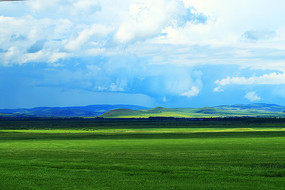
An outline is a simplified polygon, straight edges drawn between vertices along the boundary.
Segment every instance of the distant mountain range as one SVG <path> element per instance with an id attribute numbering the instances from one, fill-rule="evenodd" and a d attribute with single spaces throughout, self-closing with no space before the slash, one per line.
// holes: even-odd
<path id="1" fill-rule="evenodd" d="M 0 109 L 0 116 L 13 117 L 94 117 L 99 116 L 108 111 L 121 108 L 129 109 L 133 110 L 142 109 L 146 109 L 146 107 L 131 105 L 91 105 L 87 106 L 83 106 L 65 107 L 40 107 L 28 109 Z"/>
<path id="2" fill-rule="evenodd" d="M 191 118 L 220 117 L 258 117 L 256 116 L 265 117 L 285 117 L 285 106 L 281 106 L 274 104 L 269 104 L 260 103 L 256 104 L 241 105 L 243 104 L 235 105 L 226 105 L 213 107 L 195 108 L 168 108 L 158 107 L 150 109 L 130 110 L 132 109 L 118 109 L 112 110 L 102 114 L 102 117 L 109 118 L 137 118 L 160 117 L 187 117 Z"/>
<path id="3" fill-rule="evenodd" d="M 141 106 L 129 105 L 92 105 L 86 106 L 64 107 L 40 107 L 29 109 L 0 109 L 0 116 L 5 117 L 99 117 L 97 116 L 108 118 L 132 118 L 161 117 L 242 117 L 246 116 L 253 117 L 259 116 L 268 117 L 285 117 L 285 106 L 275 105 L 277 104 L 271 104 L 258 103 L 254 104 L 249 104 L 245 105 L 241 104 L 231 105 L 225 105 L 212 107 L 196 108 L 169 108 L 157 107 L 150 109 Z"/>
<path id="4" fill-rule="evenodd" d="M 249 104 L 245 105 L 241 104 L 231 105 L 230 106 L 228 105 L 216 106 L 215 108 L 227 110 L 256 110 L 272 112 L 284 112 L 285 110 L 285 106 L 281 106 L 276 104 L 270 104 L 260 103 L 256 103 L 254 104 Z"/>

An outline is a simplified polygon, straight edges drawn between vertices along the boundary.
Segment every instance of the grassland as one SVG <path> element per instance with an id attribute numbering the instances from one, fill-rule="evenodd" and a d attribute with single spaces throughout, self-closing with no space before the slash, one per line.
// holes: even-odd
<path id="1" fill-rule="evenodd" d="M 164 117 L 187 118 L 202 118 L 217 117 L 215 118 L 224 117 L 246 117 L 244 116 L 255 117 L 257 116 L 262 117 L 285 117 L 285 113 L 283 112 L 263 110 L 253 109 L 245 109 L 241 110 L 237 109 L 231 109 L 233 110 L 226 109 L 206 107 L 202 108 L 171 108 L 155 107 L 157 108 L 147 109 L 134 110 L 126 109 L 115 109 L 107 112 L 101 115 L 102 117 L 107 118 L 137 118 L 160 117 Z"/>
<path id="2" fill-rule="evenodd" d="M 0 189 L 150 189 L 285 189 L 285 124 L 283 120 L 277 121 L 268 120 L 262 121 L 257 120 L 215 121 L 190 121 L 184 120 L 172 121 L 126 120 L 94 120 L 79 119 L 75 120 L 4 120 L 0 122 Z"/>

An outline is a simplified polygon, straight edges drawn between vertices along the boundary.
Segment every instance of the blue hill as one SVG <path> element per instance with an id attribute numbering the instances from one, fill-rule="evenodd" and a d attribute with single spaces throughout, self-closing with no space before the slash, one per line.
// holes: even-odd
<path id="1" fill-rule="evenodd" d="M 99 116 L 108 111 L 122 108 L 134 110 L 142 109 L 146 109 L 146 107 L 139 106 L 133 105 L 87 105 L 89 106 L 85 106 L 63 107 L 39 107 L 28 109 L 0 109 L 0 115 L 5 116 L 26 117 L 94 117 Z"/>

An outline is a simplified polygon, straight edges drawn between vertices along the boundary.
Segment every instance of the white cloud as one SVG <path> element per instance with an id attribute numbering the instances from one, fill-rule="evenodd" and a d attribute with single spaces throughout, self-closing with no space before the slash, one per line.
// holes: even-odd
<path id="1" fill-rule="evenodd" d="M 27 0 L 20 3 L 23 10 L 20 14 L 16 14 L 12 6 L 4 8 L 12 10 L 3 11 L 4 7 L 0 7 L 1 14 L 0 19 L 0 65 L 22 64 L 32 62 L 46 62 L 56 66 L 65 64 L 69 68 L 76 67 L 83 68 L 85 64 L 91 64 L 98 65 L 85 74 L 79 75 L 78 80 L 86 80 L 84 86 L 79 82 L 75 85 L 96 89 L 100 91 L 124 91 L 132 93 L 145 93 L 158 98 L 161 102 L 164 95 L 170 99 L 166 102 L 172 101 L 172 96 L 184 96 L 190 98 L 194 96 L 198 96 L 202 88 L 202 76 L 194 72 L 192 68 L 198 64 L 201 69 L 206 65 L 238 65 L 246 69 L 261 69 L 265 72 L 270 69 L 271 73 L 259 76 L 245 77 L 240 69 L 240 75 L 232 75 L 226 78 L 220 77 L 213 92 L 221 92 L 229 85 L 265 85 L 285 84 L 285 60 L 284 56 L 285 44 L 285 25 L 283 21 L 285 1 L 279 0 L 270 1 L 266 0 L 159 0 L 122 0 L 118 1 L 110 0 L 51 0 L 47 1 L 37 0 Z M 219 72 L 211 69 L 209 76 L 204 77 L 203 81 L 208 80 L 214 75 L 214 79 L 228 70 Z M 35 51 L 27 51 L 41 40 L 45 41 L 44 45 Z M 73 80 L 65 80 L 72 86 Z M 75 66 L 73 58 L 80 63 Z"/>
<path id="2" fill-rule="evenodd" d="M 201 89 L 199 89 L 195 86 L 193 86 L 189 91 L 179 94 L 182 96 L 186 96 L 188 98 L 195 96 L 197 96 L 199 94 L 200 90 Z"/>
<path id="3" fill-rule="evenodd" d="M 261 97 L 258 96 L 255 91 L 250 91 L 252 92 L 248 92 L 245 96 L 245 98 L 249 100 L 250 101 L 256 101 L 261 100 Z"/>
<path id="4" fill-rule="evenodd" d="M 95 35 L 101 38 L 103 38 L 107 35 L 113 30 L 103 25 L 97 24 L 95 24 L 79 32 L 77 37 L 75 39 L 71 39 L 65 46 L 65 49 L 69 51 L 72 51 L 79 50 L 81 47 L 83 45 L 90 40 L 91 37 Z"/>
<path id="5" fill-rule="evenodd" d="M 129 42 L 133 40 L 139 40 L 148 38 L 160 34 L 162 29 L 167 26 L 171 24 L 177 24 L 177 22 L 180 22 L 181 17 L 186 16 L 188 11 L 182 2 L 175 0 L 152 0 L 154 1 L 149 1 L 131 4 L 130 7 L 130 15 L 127 20 L 120 24 L 119 28 L 115 35 L 115 40 L 121 43 L 125 43 Z"/>
<path id="6" fill-rule="evenodd" d="M 250 40 L 254 41 L 263 40 L 269 40 L 275 37 L 276 36 L 276 32 L 275 31 L 261 30 L 253 31 L 255 30 L 248 30 L 250 31 L 246 31 L 242 36 L 245 40 Z"/>
<path id="7" fill-rule="evenodd" d="M 100 3 L 98 1 L 94 0 L 83 0 L 79 1 L 75 0 L 51 0 L 47 1 L 35 0 L 28 0 L 30 1 L 26 1 L 26 5 L 29 7 L 30 11 L 32 14 L 42 18 L 46 17 L 55 18 L 69 18 L 76 21 L 78 19 L 82 19 L 79 17 L 84 17 L 89 16 L 93 14 L 101 9 Z M 54 11 L 49 11 L 52 10 Z"/>
<path id="8" fill-rule="evenodd" d="M 215 88 L 212 90 L 215 92 L 223 92 L 224 90 L 219 86 Z"/>
<path id="9" fill-rule="evenodd" d="M 90 48 L 92 49 L 88 49 L 87 52 L 88 55 L 95 56 L 104 54 L 104 53 L 106 49 L 104 48 Z"/>
<path id="10" fill-rule="evenodd" d="M 30 60 L 37 61 L 57 61 L 47 56 L 66 53 L 69 58 L 93 55 L 102 55 L 106 56 L 115 55 L 127 56 L 131 54 L 139 57 L 146 56 L 154 57 L 158 55 L 164 59 L 158 63 L 170 64 L 182 64 L 191 66 L 205 64 L 235 64 L 248 67 L 267 69 L 272 67 L 285 70 L 282 58 L 283 52 L 285 45 L 285 26 L 281 19 L 285 17 L 284 7 L 285 1 L 274 0 L 275 4 L 266 0 L 234 0 L 230 1 L 226 0 L 131 0 L 114 1 L 110 0 L 53 0 L 47 1 L 35 0 L 21 2 L 26 16 L 14 14 L 14 16 L 0 16 L 0 49 L 6 52 L 11 48 L 16 47 L 18 52 L 13 57 L 5 56 L 0 57 L 1 64 L 21 64 Z M 47 40 L 40 56 L 26 55 L 27 49 L 40 40 Z M 243 33 L 255 37 L 268 38 L 264 41 L 260 40 L 250 41 L 243 40 Z M 207 22 L 199 22 L 199 14 L 202 20 L 207 18 Z M 21 57 L 34 57 L 31 59 L 22 59 Z M 260 31 L 271 31 L 268 33 L 260 33 Z M 264 50 L 271 50 L 264 55 Z M 274 33 L 273 38 L 267 36 Z M 267 59 L 261 59 L 267 55 Z"/>
<path id="11" fill-rule="evenodd" d="M 0 57 L 1 63 L 9 65 L 14 64 L 21 64 L 29 62 L 41 62 L 39 61 L 48 62 L 55 59 L 50 58 L 50 54 L 56 54 L 60 53 L 63 43 L 61 39 L 65 37 L 71 24 L 69 21 L 65 20 L 36 19 L 30 16 L 20 17 L 21 18 L 11 17 L 6 17 L 0 16 L 0 49 L 6 50 L 5 56 Z M 42 47 L 37 47 L 38 49 L 34 52 L 30 51 L 36 43 L 41 41 L 44 42 Z"/>
<path id="12" fill-rule="evenodd" d="M 39 12 L 48 10 L 52 8 L 53 8 L 61 2 L 58 0 L 40 1 L 42 0 L 30 0 L 26 2 L 29 7 L 30 7 L 31 11 L 35 11 Z"/>
<path id="13" fill-rule="evenodd" d="M 22 62 L 24 63 L 36 61 L 41 60 L 41 59 L 46 56 L 44 56 L 42 51 L 39 51 L 34 53 L 30 53 L 24 54 L 24 56 L 22 58 Z"/>
<path id="14" fill-rule="evenodd" d="M 112 83 L 110 86 L 110 91 L 124 91 L 124 88 L 120 86 L 116 85 L 118 84 Z"/>
<path id="15" fill-rule="evenodd" d="M 244 77 L 228 77 L 221 80 L 218 80 L 214 82 L 220 86 L 235 85 L 262 85 L 269 84 L 274 85 L 281 84 L 285 84 L 285 73 L 280 73 L 272 72 L 274 73 L 266 74 L 265 74 L 261 76 L 253 76 L 248 78 Z"/>
<path id="16" fill-rule="evenodd" d="M 54 52 L 56 53 L 52 53 L 49 57 L 49 62 L 54 63 L 59 60 L 64 58 L 67 57 L 68 54 L 63 52 Z"/>
<path id="17" fill-rule="evenodd" d="M 94 0 L 79 0 L 81 1 L 76 1 L 73 3 L 71 11 L 72 11 L 72 14 L 93 14 L 95 11 L 100 10 L 101 5 L 100 4 L 98 1 Z"/>
<path id="18" fill-rule="evenodd" d="M 192 69 L 183 67 L 178 67 L 171 65 L 164 65 L 163 67 L 155 65 L 147 65 L 138 58 L 129 59 L 116 57 L 113 59 L 108 61 L 108 63 L 98 63 L 99 61 L 95 59 L 92 63 L 86 66 L 87 72 L 83 74 L 81 80 L 85 80 L 92 83 L 88 87 L 103 91 L 121 91 L 133 93 L 142 92 L 158 98 L 161 102 L 164 98 L 168 103 L 172 96 L 180 96 L 184 93 L 185 96 L 190 96 L 196 93 L 198 88 L 202 89 L 202 82 L 201 78 L 202 74 L 200 71 L 192 71 Z M 192 90 L 194 92 L 188 92 Z"/>

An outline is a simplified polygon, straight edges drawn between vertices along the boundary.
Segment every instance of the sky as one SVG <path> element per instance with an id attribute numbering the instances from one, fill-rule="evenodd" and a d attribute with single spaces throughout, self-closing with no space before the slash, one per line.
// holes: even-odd
<path id="1" fill-rule="evenodd" d="M 44 106 L 78 106 L 100 104 L 129 104 L 150 107 L 160 106 L 167 107 L 199 107 L 236 104 L 269 103 L 285 105 L 285 0 L 125 0 L 27 0 L 25 1 L 0 1 L 0 108 L 28 108 Z"/>

